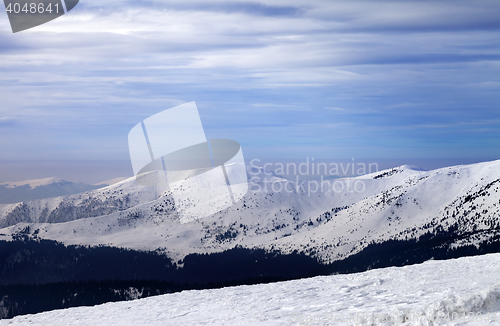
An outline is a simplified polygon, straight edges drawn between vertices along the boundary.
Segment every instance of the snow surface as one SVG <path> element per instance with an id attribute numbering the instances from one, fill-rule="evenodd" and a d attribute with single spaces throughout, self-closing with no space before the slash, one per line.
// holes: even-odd
<path id="1" fill-rule="evenodd" d="M 430 261 L 417 265 L 379 269 L 353 274 L 324 276 L 276 283 L 229 287 L 220 289 L 189 291 L 124 302 L 108 303 L 92 307 L 78 307 L 16 317 L 10 320 L 0 320 L 0 325 L 222 325 L 435 325 L 500 325 L 500 254 L 489 254 L 484 256 L 468 257 L 443 261 Z"/>
<path id="2" fill-rule="evenodd" d="M 500 232 L 500 160 L 489 162 L 424 171 L 415 167 L 403 166 L 354 178 L 337 179 L 332 182 L 343 187 L 343 191 L 308 192 L 307 180 L 297 184 L 261 169 L 249 168 L 250 190 L 245 197 L 234 205 L 208 217 L 182 224 L 169 192 L 160 192 L 154 187 L 141 186 L 132 178 L 104 188 L 80 194 L 0 206 L 0 240 L 11 240 L 13 235 L 28 232 L 36 237 L 60 241 L 66 244 L 107 245 L 143 250 L 163 250 L 170 258 L 178 260 L 191 253 L 220 252 L 238 246 L 278 250 L 284 253 L 296 252 L 308 254 L 326 263 L 345 258 L 362 250 L 371 242 L 381 242 L 391 239 L 417 239 L 420 235 L 441 229 L 445 231 L 452 229 L 459 240 L 450 246 L 457 247 L 484 242 L 497 237 Z M 363 191 L 354 191 L 355 184 L 363 186 Z M 228 233 L 235 237 L 224 237 Z M 261 191 L 253 191 L 260 186 Z"/>

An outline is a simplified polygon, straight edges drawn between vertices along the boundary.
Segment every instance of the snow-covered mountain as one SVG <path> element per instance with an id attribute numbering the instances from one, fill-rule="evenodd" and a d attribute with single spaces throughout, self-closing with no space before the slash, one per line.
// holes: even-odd
<path id="1" fill-rule="evenodd" d="M 72 182 L 57 178 L 52 177 L 52 178 L 39 179 L 16 182 L 6 182 L 0 183 L 0 204 L 5 204 L 31 201 L 44 198 L 56 197 L 65 195 L 69 195 L 89 191 L 100 188 L 109 184 L 91 185 L 79 182 Z"/>
<path id="2" fill-rule="evenodd" d="M 424 235 L 448 234 L 453 239 L 446 244 L 450 248 L 500 241 L 500 161 L 444 168 L 428 171 L 410 166 L 403 166 L 358 177 L 323 181 L 305 181 L 293 182 L 263 170 L 248 167 L 249 191 L 243 199 L 227 209 L 202 219 L 181 223 L 170 192 L 159 192 L 157 188 L 141 186 L 132 178 L 108 187 L 79 194 L 0 206 L 0 239 L 8 240 L 20 235 L 57 240 L 66 244 L 107 245 L 144 250 L 162 249 L 172 259 L 180 259 L 191 253 L 220 252 L 237 246 L 277 250 L 283 253 L 304 253 L 326 263 L 342 259 L 359 252 L 371 244 L 394 240 L 416 239 Z"/>
<path id="3" fill-rule="evenodd" d="M 55 310 L 32 315 L 18 316 L 10 320 L 0 320 L 0 325 L 182 325 L 413 325 L 497 325 L 500 321 L 500 253 L 441 261 L 430 261 L 417 265 L 379 269 L 354 274 L 323 276 L 283 282 L 197 291 L 193 290 L 130 301 L 108 303 L 92 307 L 81 307 Z M 140 296 L 143 289 L 129 288 L 130 300 Z"/>

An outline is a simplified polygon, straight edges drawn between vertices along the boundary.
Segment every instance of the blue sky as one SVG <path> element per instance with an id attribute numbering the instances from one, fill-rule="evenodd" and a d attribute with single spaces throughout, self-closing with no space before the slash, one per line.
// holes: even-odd
<path id="1" fill-rule="evenodd" d="M 355 159 L 383 162 L 387 165 L 418 164 L 427 167 L 500 159 L 500 1 L 297 1 L 108 1 L 82 0 L 70 13 L 56 20 L 23 32 L 12 34 L 4 8 L 0 12 L 0 181 L 55 176 L 91 182 L 131 174 L 127 141 L 128 130 L 146 117 L 179 104 L 196 100 L 208 138 L 233 138 L 241 143 L 246 159 L 302 160 L 313 157 L 335 161 Z"/>

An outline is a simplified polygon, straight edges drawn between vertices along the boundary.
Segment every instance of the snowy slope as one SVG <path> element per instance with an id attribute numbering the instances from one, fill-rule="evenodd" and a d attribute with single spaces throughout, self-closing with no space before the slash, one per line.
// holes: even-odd
<path id="1" fill-rule="evenodd" d="M 482 231 L 481 241 L 500 234 L 500 168 L 499 161 L 494 162 L 447 168 L 431 171 L 419 171 L 406 168 L 394 169 L 395 173 L 384 178 L 400 180 L 388 186 L 379 193 L 359 201 L 342 211 L 318 228 L 311 229 L 291 239 L 284 238 L 276 241 L 276 247 L 304 251 L 310 246 L 307 239 L 315 239 L 314 248 L 323 248 L 335 244 L 337 250 L 322 250 L 317 254 L 325 260 L 329 261 L 348 256 L 365 247 L 371 240 L 404 239 L 414 238 L 429 231 L 456 229 L 456 235 Z M 480 239 L 463 239 L 460 244 L 477 243 Z M 378 179 L 366 179 L 367 188 L 372 183 L 379 183 Z M 336 243 L 332 241 L 331 234 L 336 234 Z"/>
<path id="2" fill-rule="evenodd" d="M 11 320 L 0 320 L 0 325 L 209 325 L 410 325 L 499 325 L 500 319 L 500 253 L 442 261 L 430 261 L 417 265 L 379 269 L 355 274 L 324 276 L 276 283 L 222 288 L 213 290 L 187 291 L 125 302 L 109 303 L 92 307 L 80 307 L 15 317 Z M 138 290 L 131 288 L 131 293 Z"/>
<path id="3" fill-rule="evenodd" d="M 391 239 L 414 239 L 428 232 L 451 232 L 457 236 L 453 247 L 474 244 L 496 238 L 500 233 L 500 160 L 484 163 L 426 171 L 410 166 L 404 166 L 364 176 L 335 180 L 337 191 L 312 191 L 307 183 L 295 184 L 265 171 L 248 168 L 250 190 L 242 201 L 212 216 L 187 223 L 181 223 L 175 209 L 173 200 L 168 191 L 161 194 L 156 188 L 140 186 L 132 179 L 87 193 L 11 205 L 0 205 L 0 239 L 10 239 L 14 235 L 22 233 L 42 238 L 58 240 L 68 244 L 104 244 L 139 249 L 163 249 L 172 258 L 179 259 L 192 252 L 218 252 L 239 245 L 250 248 L 276 249 L 286 253 L 296 250 L 316 257 L 323 262 L 332 262 L 358 252 L 372 242 L 381 242 Z"/>
<path id="4" fill-rule="evenodd" d="M 91 191 L 83 192 L 66 196 L 61 196 L 53 198 L 47 198 L 26 202 L 0 205 L 0 226 L 14 225 L 20 222 L 37 223 L 41 222 L 54 223 L 59 223 L 82 218 L 103 216 L 113 212 L 133 207 L 141 203 L 147 202 L 156 198 L 156 190 L 138 185 L 133 180 L 129 179 L 128 182 L 124 181 L 118 183 L 110 186 Z"/>

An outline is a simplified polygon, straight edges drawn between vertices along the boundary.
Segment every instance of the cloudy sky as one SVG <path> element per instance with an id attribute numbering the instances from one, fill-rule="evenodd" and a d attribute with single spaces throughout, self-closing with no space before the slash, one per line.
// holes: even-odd
<path id="1" fill-rule="evenodd" d="M 314 0 L 204 1 L 111 1 L 81 0 L 77 7 L 59 19 L 23 32 L 12 34 L 4 6 L 0 13 L 0 181 L 53 176 L 96 183 L 101 178 L 132 174 L 128 151 L 127 134 L 134 125 L 153 114 L 185 102 L 196 101 L 208 138 L 233 138 L 241 143 L 246 159 L 304 160 L 309 157 L 337 160 L 351 159 L 416 164 L 429 168 L 445 165 L 500 159 L 500 0 L 432 1 L 320 1 Z"/>

